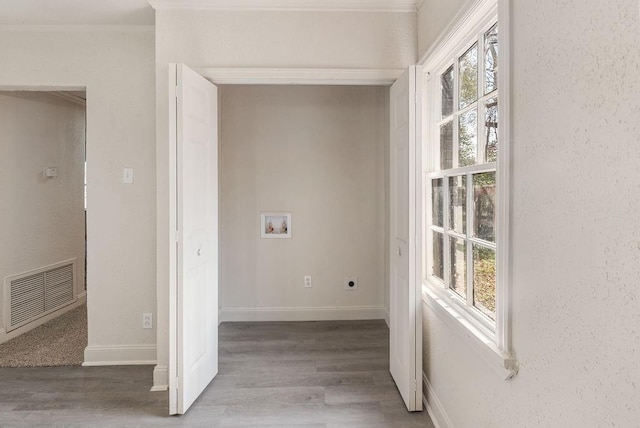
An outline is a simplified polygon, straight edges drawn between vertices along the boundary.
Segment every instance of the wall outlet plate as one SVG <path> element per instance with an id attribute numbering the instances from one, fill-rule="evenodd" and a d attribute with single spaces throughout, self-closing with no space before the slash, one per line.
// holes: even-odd
<path id="1" fill-rule="evenodd" d="M 304 287 L 307 288 L 311 288 L 312 286 L 312 280 L 311 276 L 304 276 Z"/>
<path id="2" fill-rule="evenodd" d="M 346 290 L 357 290 L 358 288 L 358 281 L 357 277 L 349 277 L 344 279 L 344 286 Z"/>
<path id="3" fill-rule="evenodd" d="M 143 328 L 145 329 L 149 329 L 153 328 L 153 318 L 152 313 L 143 313 Z"/>

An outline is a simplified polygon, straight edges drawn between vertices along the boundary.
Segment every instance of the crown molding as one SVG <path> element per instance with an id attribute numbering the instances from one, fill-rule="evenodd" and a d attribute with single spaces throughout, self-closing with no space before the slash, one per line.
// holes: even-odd
<path id="1" fill-rule="evenodd" d="M 344 12 L 348 11 L 369 12 L 417 12 L 416 0 L 146 0 L 155 10 L 204 10 L 249 11 L 335 11 Z"/>
<path id="2" fill-rule="evenodd" d="M 0 25 L 0 32 L 155 32 L 155 26 L 151 25 Z"/>
<path id="3" fill-rule="evenodd" d="M 259 84 L 282 85 L 354 85 L 391 86 L 404 71 L 400 69 L 326 69 L 266 68 L 220 68 L 194 67 L 195 71 L 216 84 Z"/>

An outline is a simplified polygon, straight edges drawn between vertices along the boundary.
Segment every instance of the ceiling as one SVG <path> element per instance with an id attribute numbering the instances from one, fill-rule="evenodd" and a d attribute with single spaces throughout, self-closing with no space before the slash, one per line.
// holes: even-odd
<path id="1" fill-rule="evenodd" d="M 0 0 L 0 25 L 103 25 L 107 26 L 134 25 L 154 25 L 154 9 L 144 0 Z"/>

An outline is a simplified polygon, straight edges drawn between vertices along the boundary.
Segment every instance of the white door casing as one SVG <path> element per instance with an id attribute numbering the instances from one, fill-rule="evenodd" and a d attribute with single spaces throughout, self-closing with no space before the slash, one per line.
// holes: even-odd
<path id="1" fill-rule="evenodd" d="M 409 411 L 422 411 L 422 384 L 421 315 L 420 282 L 417 277 L 417 234 L 416 209 L 418 185 L 416 174 L 417 170 L 416 123 L 416 67 L 411 65 L 392 86 L 390 92 L 390 277 L 390 369 L 392 376 Z"/>
<path id="2" fill-rule="evenodd" d="M 218 166 L 217 87 L 182 64 L 170 64 L 170 93 L 176 97 L 169 103 L 175 105 L 175 115 L 170 111 L 171 130 L 175 129 L 176 155 L 176 245 L 177 259 L 175 300 L 170 309 L 170 331 L 175 332 L 170 339 L 169 379 L 170 389 L 170 414 L 184 414 L 218 372 Z"/>

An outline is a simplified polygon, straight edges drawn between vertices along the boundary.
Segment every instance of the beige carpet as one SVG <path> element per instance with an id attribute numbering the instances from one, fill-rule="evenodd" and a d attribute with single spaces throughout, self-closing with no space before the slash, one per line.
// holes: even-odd
<path id="1" fill-rule="evenodd" d="M 87 345 L 87 325 L 86 304 L 62 315 L 36 328 L 0 345 L 0 367 L 41 367 L 64 366 L 80 366 L 84 360 L 84 350 Z"/>

